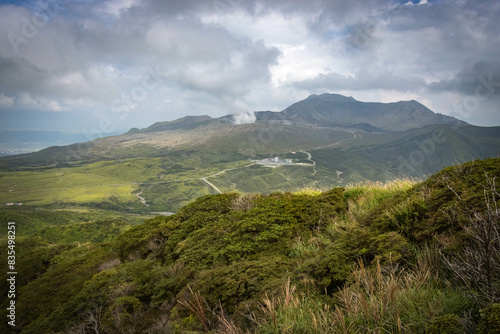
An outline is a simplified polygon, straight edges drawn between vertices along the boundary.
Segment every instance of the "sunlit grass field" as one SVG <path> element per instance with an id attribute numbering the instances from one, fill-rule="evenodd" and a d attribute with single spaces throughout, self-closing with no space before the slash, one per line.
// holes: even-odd
<path id="1" fill-rule="evenodd" d="M 247 165 L 250 161 L 238 161 L 225 163 L 213 164 L 206 168 L 202 168 L 201 164 L 184 166 L 178 163 L 170 163 L 161 158 L 136 158 L 113 161 L 102 161 L 81 166 L 10 172 L 0 172 L 0 203 L 4 205 L 11 202 L 36 206 L 59 205 L 63 203 L 95 203 L 113 201 L 113 202 L 141 204 L 135 194 L 156 184 L 185 183 L 196 181 L 196 188 L 206 188 L 200 195 L 210 194 L 210 187 L 199 179 L 203 177 L 208 177 L 226 169 L 240 168 Z M 172 198 L 178 195 L 170 193 Z M 155 196 L 150 191 L 150 196 Z"/>
<path id="2" fill-rule="evenodd" d="M 126 164 L 118 164 L 106 162 L 100 162 L 78 167 L 47 169 L 43 170 L 0 173 L 0 202 L 21 202 L 25 205 L 44 205 L 60 203 L 77 203 L 105 201 L 113 197 L 122 202 L 131 202 L 137 199 L 133 192 L 138 187 L 133 183 L 144 182 L 157 171 L 153 165 L 149 166 L 143 161 L 131 161 Z"/>
<path id="3" fill-rule="evenodd" d="M 6 203 L 22 203 L 26 206 L 57 208 L 69 205 L 100 207 L 111 203 L 115 210 L 127 210 L 138 213 L 174 211 L 202 196 L 222 192 L 259 193 L 265 194 L 277 191 L 288 192 L 295 192 L 307 186 L 324 191 L 339 186 L 344 186 L 350 182 L 362 180 L 361 176 L 349 171 L 342 173 L 336 170 L 334 164 L 328 168 L 320 166 L 282 166 L 278 168 L 270 168 L 254 164 L 250 160 L 235 156 L 183 154 L 179 153 L 161 157 L 141 158 L 131 158 L 55 167 L 42 167 L 10 172 L 0 172 L 0 207 L 6 207 Z M 202 179 L 203 177 L 218 189 L 217 190 Z M 370 187 L 365 184 L 357 187 Z"/>

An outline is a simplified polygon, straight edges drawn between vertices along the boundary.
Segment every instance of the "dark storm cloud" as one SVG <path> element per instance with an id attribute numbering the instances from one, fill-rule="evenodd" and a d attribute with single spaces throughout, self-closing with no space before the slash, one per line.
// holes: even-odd
<path id="1" fill-rule="evenodd" d="M 450 72 L 458 72 L 465 62 L 475 62 L 471 68 L 465 69 L 455 78 L 430 84 L 429 88 L 453 90 L 463 92 L 474 88 L 479 75 L 495 75 L 500 54 L 500 40 L 498 32 L 500 31 L 500 3 L 480 1 L 443 1 L 430 4 L 380 7 L 380 11 L 373 10 L 358 22 L 345 26 L 346 35 L 343 39 L 343 44 L 348 56 L 353 56 L 352 68 L 356 74 L 346 77 L 332 73 L 320 73 L 317 77 L 294 84 L 298 87 L 307 87 L 343 89 L 373 89 L 396 88 L 401 84 L 401 90 L 425 86 L 425 82 L 449 76 Z M 362 74 L 372 72 L 373 67 L 379 67 L 382 62 L 388 75 L 387 80 L 372 80 L 374 76 Z M 363 62 L 356 56 L 366 54 Z M 484 57 L 490 58 L 485 62 Z"/>
<path id="2" fill-rule="evenodd" d="M 483 95 L 487 94 L 500 96 L 500 61 L 479 61 L 472 65 L 461 70 L 454 78 L 433 83 L 428 88 L 433 91 L 457 91 L 469 95 Z"/>
<path id="3" fill-rule="evenodd" d="M 0 73 L 2 74 L 0 77 L 0 90 L 4 93 L 14 93 L 17 91 L 26 89 L 31 90 L 36 89 L 46 81 L 46 74 L 34 65 L 22 58 L 9 58 L 0 56 Z"/>
<path id="4" fill-rule="evenodd" d="M 1 92 L 15 98 L 20 94 L 27 93 L 33 97 L 46 94 L 51 97 L 75 99 L 80 98 L 103 99 L 102 90 L 117 93 L 117 88 L 125 91 L 144 73 L 146 65 L 153 65 L 163 70 L 158 75 L 170 81 L 166 84 L 214 93 L 243 94 L 251 83 L 268 80 L 270 76 L 269 66 L 275 64 L 280 52 L 275 48 L 267 46 L 263 41 L 252 41 L 245 37 L 234 35 L 223 28 L 203 25 L 194 12 L 229 10 L 232 3 L 207 5 L 197 1 L 150 1 L 127 5 L 126 1 L 95 3 L 65 2 L 48 24 L 38 25 L 40 15 L 15 6 L 1 6 L 2 17 L 10 17 L 10 22 L 4 23 L 2 44 L 6 47 L 0 54 L 2 77 L 0 84 Z M 93 76 L 92 72 L 101 72 L 104 67 L 112 68 L 108 74 Z"/>

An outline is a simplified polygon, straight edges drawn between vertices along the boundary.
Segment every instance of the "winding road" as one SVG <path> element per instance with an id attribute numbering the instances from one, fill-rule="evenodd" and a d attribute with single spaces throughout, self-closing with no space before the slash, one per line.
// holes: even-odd
<path id="1" fill-rule="evenodd" d="M 353 133 L 353 136 L 349 138 L 341 140 L 331 144 L 319 146 L 315 148 L 314 149 L 314 150 L 321 149 L 327 147 L 338 145 L 338 144 L 353 140 L 353 139 L 360 138 L 362 137 L 357 133 Z"/>
<path id="2" fill-rule="evenodd" d="M 141 203 L 147 207 L 149 207 L 149 203 L 148 205 L 146 201 L 142 196 L 139 196 L 143 193 L 143 189 L 141 192 L 135 194 L 139 199 Z"/>
<path id="3" fill-rule="evenodd" d="M 217 192 L 220 194 L 222 194 L 222 192 L 213 184 L 207 180 L 207 178 L 214 177 L 219 175 L 223 173 L 231 170 L 235 170 L 241 168 L 242 168 L 242 167 L 238 167 L 238 168 L 225 169 L 219 172 L 209 176 L 200 178 L 200 179 L 206 183 L 211 187 Z M 244 166 L 243 168 L 246 168 L 251 166 L 255 164 L 254 162 Z"/>
<path id="4" fill-rule="evenodd" d="M 206 183 L 211 187 L 217 192 L 220 194 L 222 194 L 222 192 L 214 185 L 205 178 L 199 178 Z"/>
<path id="5" fill-rule="evenodd" d="M 304 150 L 300 150 L 298 151 L 306 154 L 307 154 L 308 158 L 307 159 L 312 162 L 313 171 L 315 171 L 310 175 L 314 175 L 318 172 L 317 171 L 315 167 L 316 166 L 316 162 L 313 160 L 312 159 L 312 155 L 308 152 Z"/>
<path id="6" fill-rule="evenodd" d="M 314 150 L 322 149 L 322 148 L 334 146 L 339 144 L 342 143 L 362 137 L 357 133 L 353 133 L 353 136 L 349 138 L 341 140 L 331 144 L 319 146 L 313 149 Z M 302 149 L 298 151 L 307 154 L 308 158 L 307 159 L 312 162 L 313 168 L 313 173 L 310 175 L 315 175 L 317 172 L 316 167 L 315 169 L 316 163 L 312 158 L 312 154 Z"/>

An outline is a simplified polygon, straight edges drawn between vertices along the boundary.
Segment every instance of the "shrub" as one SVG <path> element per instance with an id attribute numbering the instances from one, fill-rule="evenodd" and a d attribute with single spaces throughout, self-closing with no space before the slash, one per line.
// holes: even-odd
<path id="1" fill-rule="evenodd" d="M 427 328 L 427 334 L 457 334 L 463 332 L 463 327 L 458 316 L 454 314 L 448 314 L 440 316 L 433 319 Z"/>
<path id="2" fill-rule="evenodd" d="M 196 278 L 193 283 L 193 290 L 200 292 L 202 296 L 206 299 L 209 305 L 217 305 L 220 301 L 226 311 L 232 314 L 246 311 L 243 302 L 257 301 L 264 291 L 272 292 L 281 286 L 283 279 L 282 277 L 285 272 L 290 269 L 290 263 L 284 259 L 278 257 L 262 259 L 258 261 L 240 261 L 228 266 L 219 266 L 212 269 L 202 271 Z"/>
<path id="3" fill-rule="evenodd" d="M 152 252 L 155 257 L 159 255 L 157 252 L 163 243 L 165 236 L 165 227 L 171 218 L 172 217 L 158 217 L 147 220 L 142 224 L 131 228 L 127 231 L 119 235 L 113 242 L 114 248 L 117 251 L 121 261 L 125 261 L 135 258 L 143 258 Z"/>
<path id="4" fill-rule="evenodd" d="M 371 238 L 373 251 L 376 256 L 381 259 L 382 264 L 387 264 L 394 263 L 398 262 L 401 258 L 409 253 L 410 245 L 406 239 L 397 232 L 392 231 Z"/>
<path id="5" fill-rule="evenodd" d="M 481 311 L 481 317 L 479 323 L 477 327 L 477 334 L 489 334 L 500 333 L 500 304 L 496 303 L 489 306 Z"/>

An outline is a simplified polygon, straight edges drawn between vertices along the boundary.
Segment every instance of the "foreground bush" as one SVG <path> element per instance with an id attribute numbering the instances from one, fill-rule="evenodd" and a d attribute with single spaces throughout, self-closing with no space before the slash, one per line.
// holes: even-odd
<path id="1" fill-rule="evenodd" d="M 203 197 L 169 217 L 158 217 L 131 228 L 107 243 L 55 245 L 33 239 L 33 250 L 19 255 L 18 269 L 27 279 L 18 283 L 19 333 L 368 333 L 492 333 L 497 330 L 499 285 L 497 254 L 499 250 L 498 240 L 478 237 L 494 236 L 499 227 L 497 181 L 500 176 L 500 159 L 472 163 L 442 171 L 424 182 L 396 181 L 390 184 L 366 184 L 334 189 L 326 192 L 278 193 L 267 195 L 223 194 Z M 467 274 L 466 266 L 476 264 L 477 271 Z M 3 281 L 0 289 L 8 291 Z M 453 210 L 458 204 L 463 209 Z"/>

